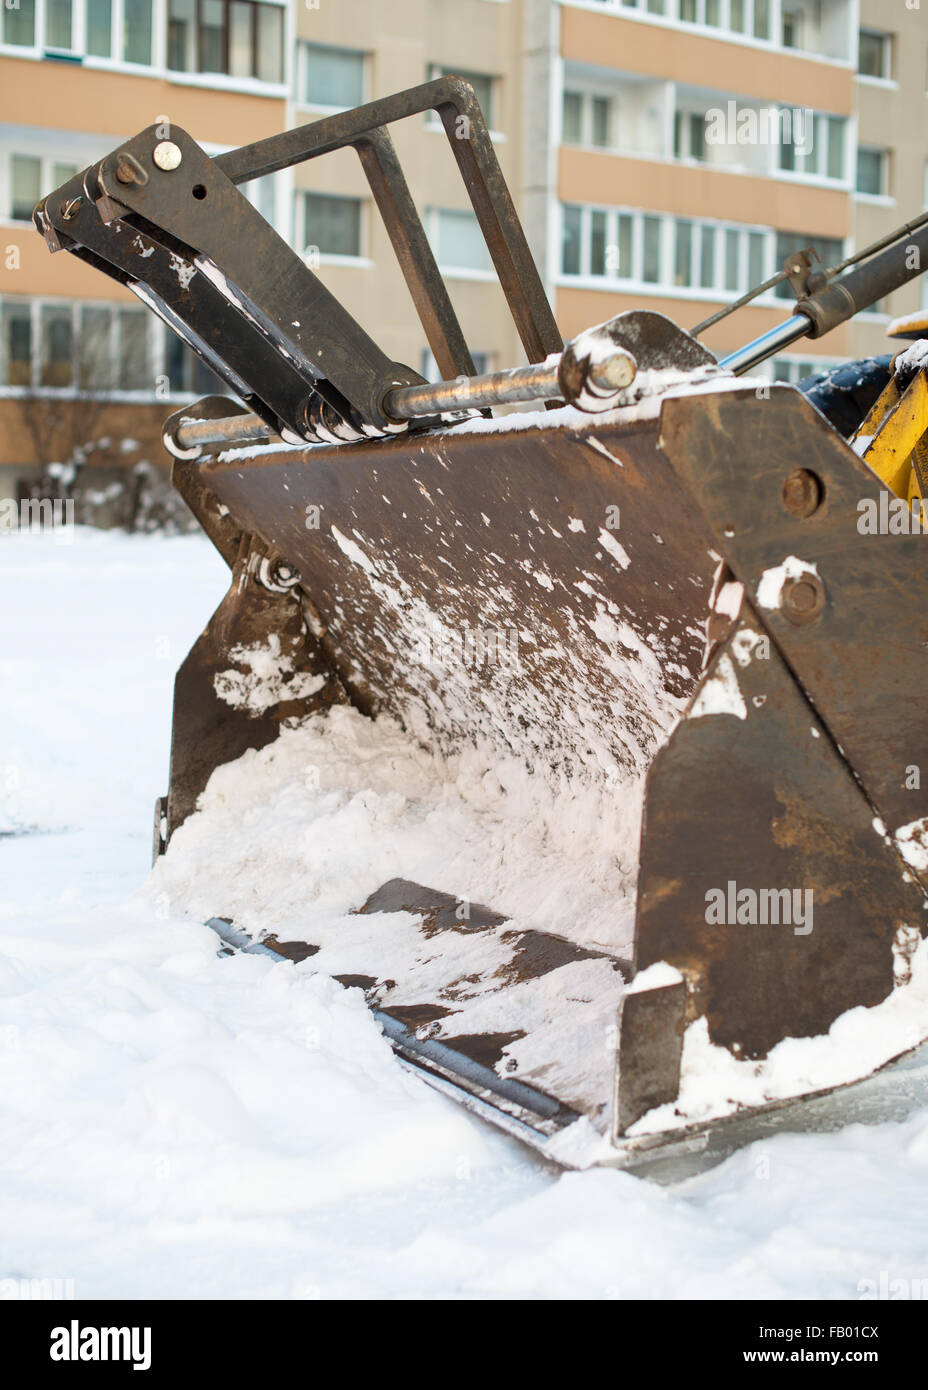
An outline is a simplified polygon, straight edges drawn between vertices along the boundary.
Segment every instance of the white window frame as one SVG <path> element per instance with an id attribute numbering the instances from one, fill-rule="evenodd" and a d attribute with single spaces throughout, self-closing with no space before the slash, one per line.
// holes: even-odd
<path id="1" fill-rule="evenodd" d="M 705 22 L 706 0 L 697 0 L 697 16 L 695 20 L 681 18 L 681 0 L 665 0 L 665 14 L 649 13 L 646 0 L 560 0 L 561 4 L 598 13 L 605 13 L 666 28 L 680 28 L 724 41 L 789 54 L 809 56 L 818 61 L 846 68 L 856 68 L 857 52 L 838 57 L 803 48 L 785 47 L 782 42 L 782 18 L 783 0 L 770 0 L 770 37 L 766 39 L 754 36 L 754 12 L 756 0 L 744 0 L 745 25 L 743 30 L 731 28 L 731 0 L 720 0 L 720 25 L 710 25 Z M 848 8 L 852 18 L 855 10 Z"/>
<path id="2" fill-rule="evenodd" d="M 560 111 L 558 117 L 559 127 L 558 142 L 566 148 L 591 150 L 595 152 L 615 153 L 619 148 L 616 136 L 616 110 L 618 103 L 618 95 L 615 90 L 606 90 L 573 83 L 567 79 L 562 86 Z M 581 136 L 578 142 L 567 142 L 564 137 L 563 111 L 565 98 L 568 94 L 577 95 L 581 101 Z M 608 119 L 608 139 L 605 145 L 595 144 L 592 138 L 593 130 L 593 99 L 605 99 L 609 104 Z"/>
<path id="3" fill-rule="evenodd" d="M 9 146 L 0 153 L 0 221 L 16 227 L 31 226 L 31 218 L 14 218 L 12 214 L 12 198 L 13 188 L 12 161 L 14 157 L 37 159 L 40 164 L 40 197 L 55 189 L 57 182 L 52 172 L 55 164 L 74 164 L 76 173 L 92 162 L 92 158 L 82 157 L 80 153 L 70 154 L 68 147 L 58 148 L 53 153 L 49 151 L 47 143 L 43 142 L 42 148 L 38 148 L 27 138 L 20 146 L 14 138 Z"/>
<path id="4" fill-rule="evenodd" d="M 852 138 L 852 119 L 842 114 L 815 110 L 813 114 L 814 127 L 812 157 L 816 166 L 812 169 L 786 169 L 780 166 L 779 153 L 785 146 L 781 143 L 773 147 L 776 153 L 776 167 L 773 176 L 787 181 L 833 188 L 841 188 L 852 191 L 856 183 L 856 143 Z M 827 174 L 828 146 L 827 125 L 828 121 L 840 121 L 842 125 L 843 142 L 842 155 L 842 174 L 839 178 Z M 825 130 L 824 140 L 821 133 L 823 126 Z M 850 164 L 854 159 L 853 170 Z"/>
<path id="5" fill-rule="evenodd" d="M 0 382 L 0 398 L 52 398 L 71 399 L 81 396 L 115 403 L 153 404 L 168 401 L 187 402 L 195 399 L 202 393 L 192 390 L 171 390 L 162 394 L 158 388 L 158 379 L 167 376 L 167 346 L 170 330 L 142 306 L 123 300 L 80 300 L 55 296 L 30 296 L 0 295 L 0 322 L 7 304 L 24 305 L 29 309 L 31 340 L 31 382 L 25 386 L 11 386 Z M 148 363 L 152 383 L 150 388 L 81 388 L 73 382 L 67 387 L 41 386 L 42 342 L 41 328 L 43 309 L 64 309 L 70 312 L 73 342 L 77 342 L 80 336 L 82 312 L 86 309 L 108 311 L 109 317 L 110 376 L 117 380 L 119 361 L 118 318 L 121 310 L 138 311 L 146 329 Z M 6 355 L 5 338 L 0 344 L 0 354 Z M 7 365 L 4 359 L 0 364 L 0 372 L 5 375 Z"/>
<path id="6" fill-rule="evenodd" d="M 555 283 L 565 287 L 595 289 L 609 292 L 624 291 L 688 300 L 726 302 L 755 287 L 749 280 L 751 234 L 762 237 L 763 260 L 759 284 L 770 279 L 780 267 L 776 263 L 776 239 L 779 231 L 768 226 L 654 212 L 646 209 L 575 203 L 558 204 L 558 257 Z M 625 216 L 632 218 L 632 262 L 628 275 L 608 268 L 603 276 L 591 272 L 592 216 L 593 211 L 605 212 L 607 219 L 606 246 L 619 246 L 618 217 Z M 561 269 L 565 207 L 580 207 L 580 272 L 575 274 L 566 273 Z M 647 216 L 660 219 L 660 272 L 658 281 L 645 281 L 644 276 L 644 220 Z M 688 222 L 692 228 L 690 254 L 689 285 L 676 285 L 675 280 L 675 243 L 677 222 Z M 727 232 L 738 234 L 738 284 L 734 289 L 725 285 Z M 712 259 L 712 285 L 699 284 L 703 238 L 707 229 L 712 229 L 715 238 Z M 756 299 L 757 304 L 783 307 L 783 301 L 771 289 Z"/>
<path id="7" fill-rule="evenodd" d="M 167 42 L 168 0 L 152 0 L 152 56 L 149 64 L 127 62 L 119 56 L 102 57 L 86 53 L 86 0 L 72 0 L 72 49 L 46 50 L 44 43 L 47 0 L 35 0 L 35 42 L 29 47 L 0 42 L 0 55 L 35 61 L 45 60 L 49 52 L 61 56 L 62 61 L 80 60 L 82 67 L 97 70 L 119 71 L 156 77 L 174 84 L 199 87 L 285 99 L 291 96 L 294 28 L 293 6 L 286 0 L 259 0 L 275 6 L 283 12 L 282 78 L 279 83 L 269 83 L 253 77 L 233 77 L 226 74 L 185 72 L 167 68 Z M 113 0 L 111 54 L 121 55 L 124 29 L 124 0 Z"/>
<path id="8" fill-rule="evenodd" d="M 708 163 L 707 143 L 705 138 L 706 130 L 706 113 L 700 113 L 687 107 L 678 105 L 675 98 L 672 116 L 673 122 L 671 137 L 672 141 L 670 157 L 674 162 L 704 165 Z M 703 123 L 703 155 L 699 156 L 692 154 L 692 119 L 696 115 Z M 678 115 L 681 119 L 681 154 L 677 154 L 675 148 L 675 129 Z"/>

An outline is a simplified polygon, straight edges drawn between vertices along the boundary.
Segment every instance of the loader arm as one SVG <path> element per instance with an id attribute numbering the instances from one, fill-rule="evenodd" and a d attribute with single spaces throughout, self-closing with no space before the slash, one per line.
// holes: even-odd
<path id="1" fill-rule="evenodd" d="M 422 382 L 419 374 L 387 357 L 298 255 L 265 221 L 237 186 L 346 146 L 355 149 L 391 239 L 432 352 L 444 376 L 472 375 L 475 368 L 396 154 L 388 124 L 433 109 L 440 115 L 530 363 L 560 350 L 562 343 L 471 84 L 450 76 L 211 159 L 182 128 L 164 123 L 150 127 L 44 199 L 34 217 L 51 250 L 67 249 L 126 286 L 154 310 L 271 429 L 294 442 L 360 438 L 407 428 L 387 414 L 383 403 L 389 390 Z"/>

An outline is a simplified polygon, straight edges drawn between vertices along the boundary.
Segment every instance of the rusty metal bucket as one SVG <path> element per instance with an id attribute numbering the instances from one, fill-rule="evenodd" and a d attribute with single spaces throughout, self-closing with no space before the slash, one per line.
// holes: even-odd
<path id="1" fill-rule="evenodd" d="M 645 788 L 634 934 L 625 950 L 605 950 L 582 933 L 513 928 L 491 902 L 457 914 L 454 885 L 392 880 L 356 908 L 373 915 L 369 966 L 356 976 L 400 1057 L 489 1117 L 567 1163 L 579 1132 L 596 1159 L 633 1164 L 668 1148 L 709 1145 L 709 1127 L 677 1118 L 684 1030 L 700 1023 L 713 1044 L 745 1063 L 762 1059 L 783 1039 L 819 1036 L 852 1007 L 878 1005 L 898 989 L 925 925 L 926 876 L 919 846 L 928 797 L 905 773 L 927 746 L 928 589 L 919 536 L 860 536 L 858 502 L 881 491 L 878 480 L 819 414 L 789 387 L 762 392 L 734 384 L 673 391 L 594 422 L 572 410 L 459 425 L 407 437 L 337 447 L 234 449 L 175 465 L 174 481 L 233 570 L 229 593 L 177 676 L 166 838 L 192 813 L 214 767 L 275 738 L 281 722 L 346 701 L 371 718 L 388 712 L 420 740 L 449 750 L 471 739 L 548 777 Z M 447 978 L 424 1000 L 376 924 L 399 910 L 418 920 L 424 950 L 447 959 Z M 245 668 L 255 647 L 281 652 L 278 698 L 257 711 L 227 702 L 216 679 Z M 215 922 L 230 944 L 302 959 L 319 949 L 308 920 L 305 941 L 251 943 L 228 920 Z M 468 1030 L 465 1005 L 489 991 L 497 997 L 492 1031 Z M 742 892 L 784 907 L 783 920 L 738 921 Z M 487 964 L 461 987 L 462 935 L 484 944 Z M 791 923 L 782 894 L 797 894 L 813 911 Z M 518 1041 L 532 1030 L 531 1065 L 520 1065 Z M 760 1113 L 782 1111 L 782 1095 Z"/>

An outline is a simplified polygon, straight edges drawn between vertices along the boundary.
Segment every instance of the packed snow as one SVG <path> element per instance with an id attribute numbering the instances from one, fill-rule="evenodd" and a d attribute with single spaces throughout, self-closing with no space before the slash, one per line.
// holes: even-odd
<path id="1" fill-rule="evenodd" d="M 218 956 L 216 937 L 173 903 L 170 859 L 149 879 L 151 801 L 165 788 L 173 672 L 225 590 L 227 571 L 201 538 L 158 539 L 77 530 L 67 546 L 48 536 L 11 535 L 1 544 L 3 716 L 0 720 L 0 1162 L 0 1291 L 17 1290 L 23 1280 L 60 1279 L 75 1297 L 288 1298 L 387 1297 L 858 1298 L 864 1289 L 902 1279 L 915 1289 L 928 1273 L 928 1108 L 901 1122 L 819 1136 L 781 1135 L 744 1149 L 713 1170 L 669 1189 L 610 1169 L 562 1174 L 401 1069 L 356 989 L 344 989 L 316 970 L 251 955 Z M 346 848 L 327 841 L 324 859 L 289 891 L 312 902 L 348 874 L 362 891 L 404 843 L 430 855 L 428 817 L 415 824 L 397 789 L 367 785 L 363 755 L 331 794 L 367 834 L 373 821 L 384 838 Z M 492 840 L 484 869 L 509 911 L 522 891 L 556 899 L 558 884 L 518 882 L 519 847 Z M 471 806 L 485 809 L 492 791 L 474 779 L 444 810 L 448 838 Z M 445 859 L 464 884 L 474 846 L 465 838 L 444 844 Z M 622 864 L 614 882 L 585 884 L 586 903 L 621 885 Z M 272 854 L 258 808 L 250 824 L 255 845 Z M 199 892 L 208 900 L 218 870 L 204 861 Z M 246 824 L 249 811 L 227 806 L 229 826 Z M 228 872 L 233 891 L 244 892 L 245 866 Z M 414 787 L 429 769 L 403 765 Z M 562 827 L 564 858 L 577 827 Z M 293 906 L 280 901 L 279 926 Z"/>

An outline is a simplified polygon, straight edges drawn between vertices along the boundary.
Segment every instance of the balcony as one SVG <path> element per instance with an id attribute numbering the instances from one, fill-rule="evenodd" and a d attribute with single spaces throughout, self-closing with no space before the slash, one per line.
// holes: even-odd
<path id="1" fill-rule="evenodd" d="M 610 12 L 621 17 L 737 43 L 811 56 L 841 63 L 851 63 L 857 55 L 853 52 L 856 8 L 850 0 L 560 0 L 565 7 Z"/>

